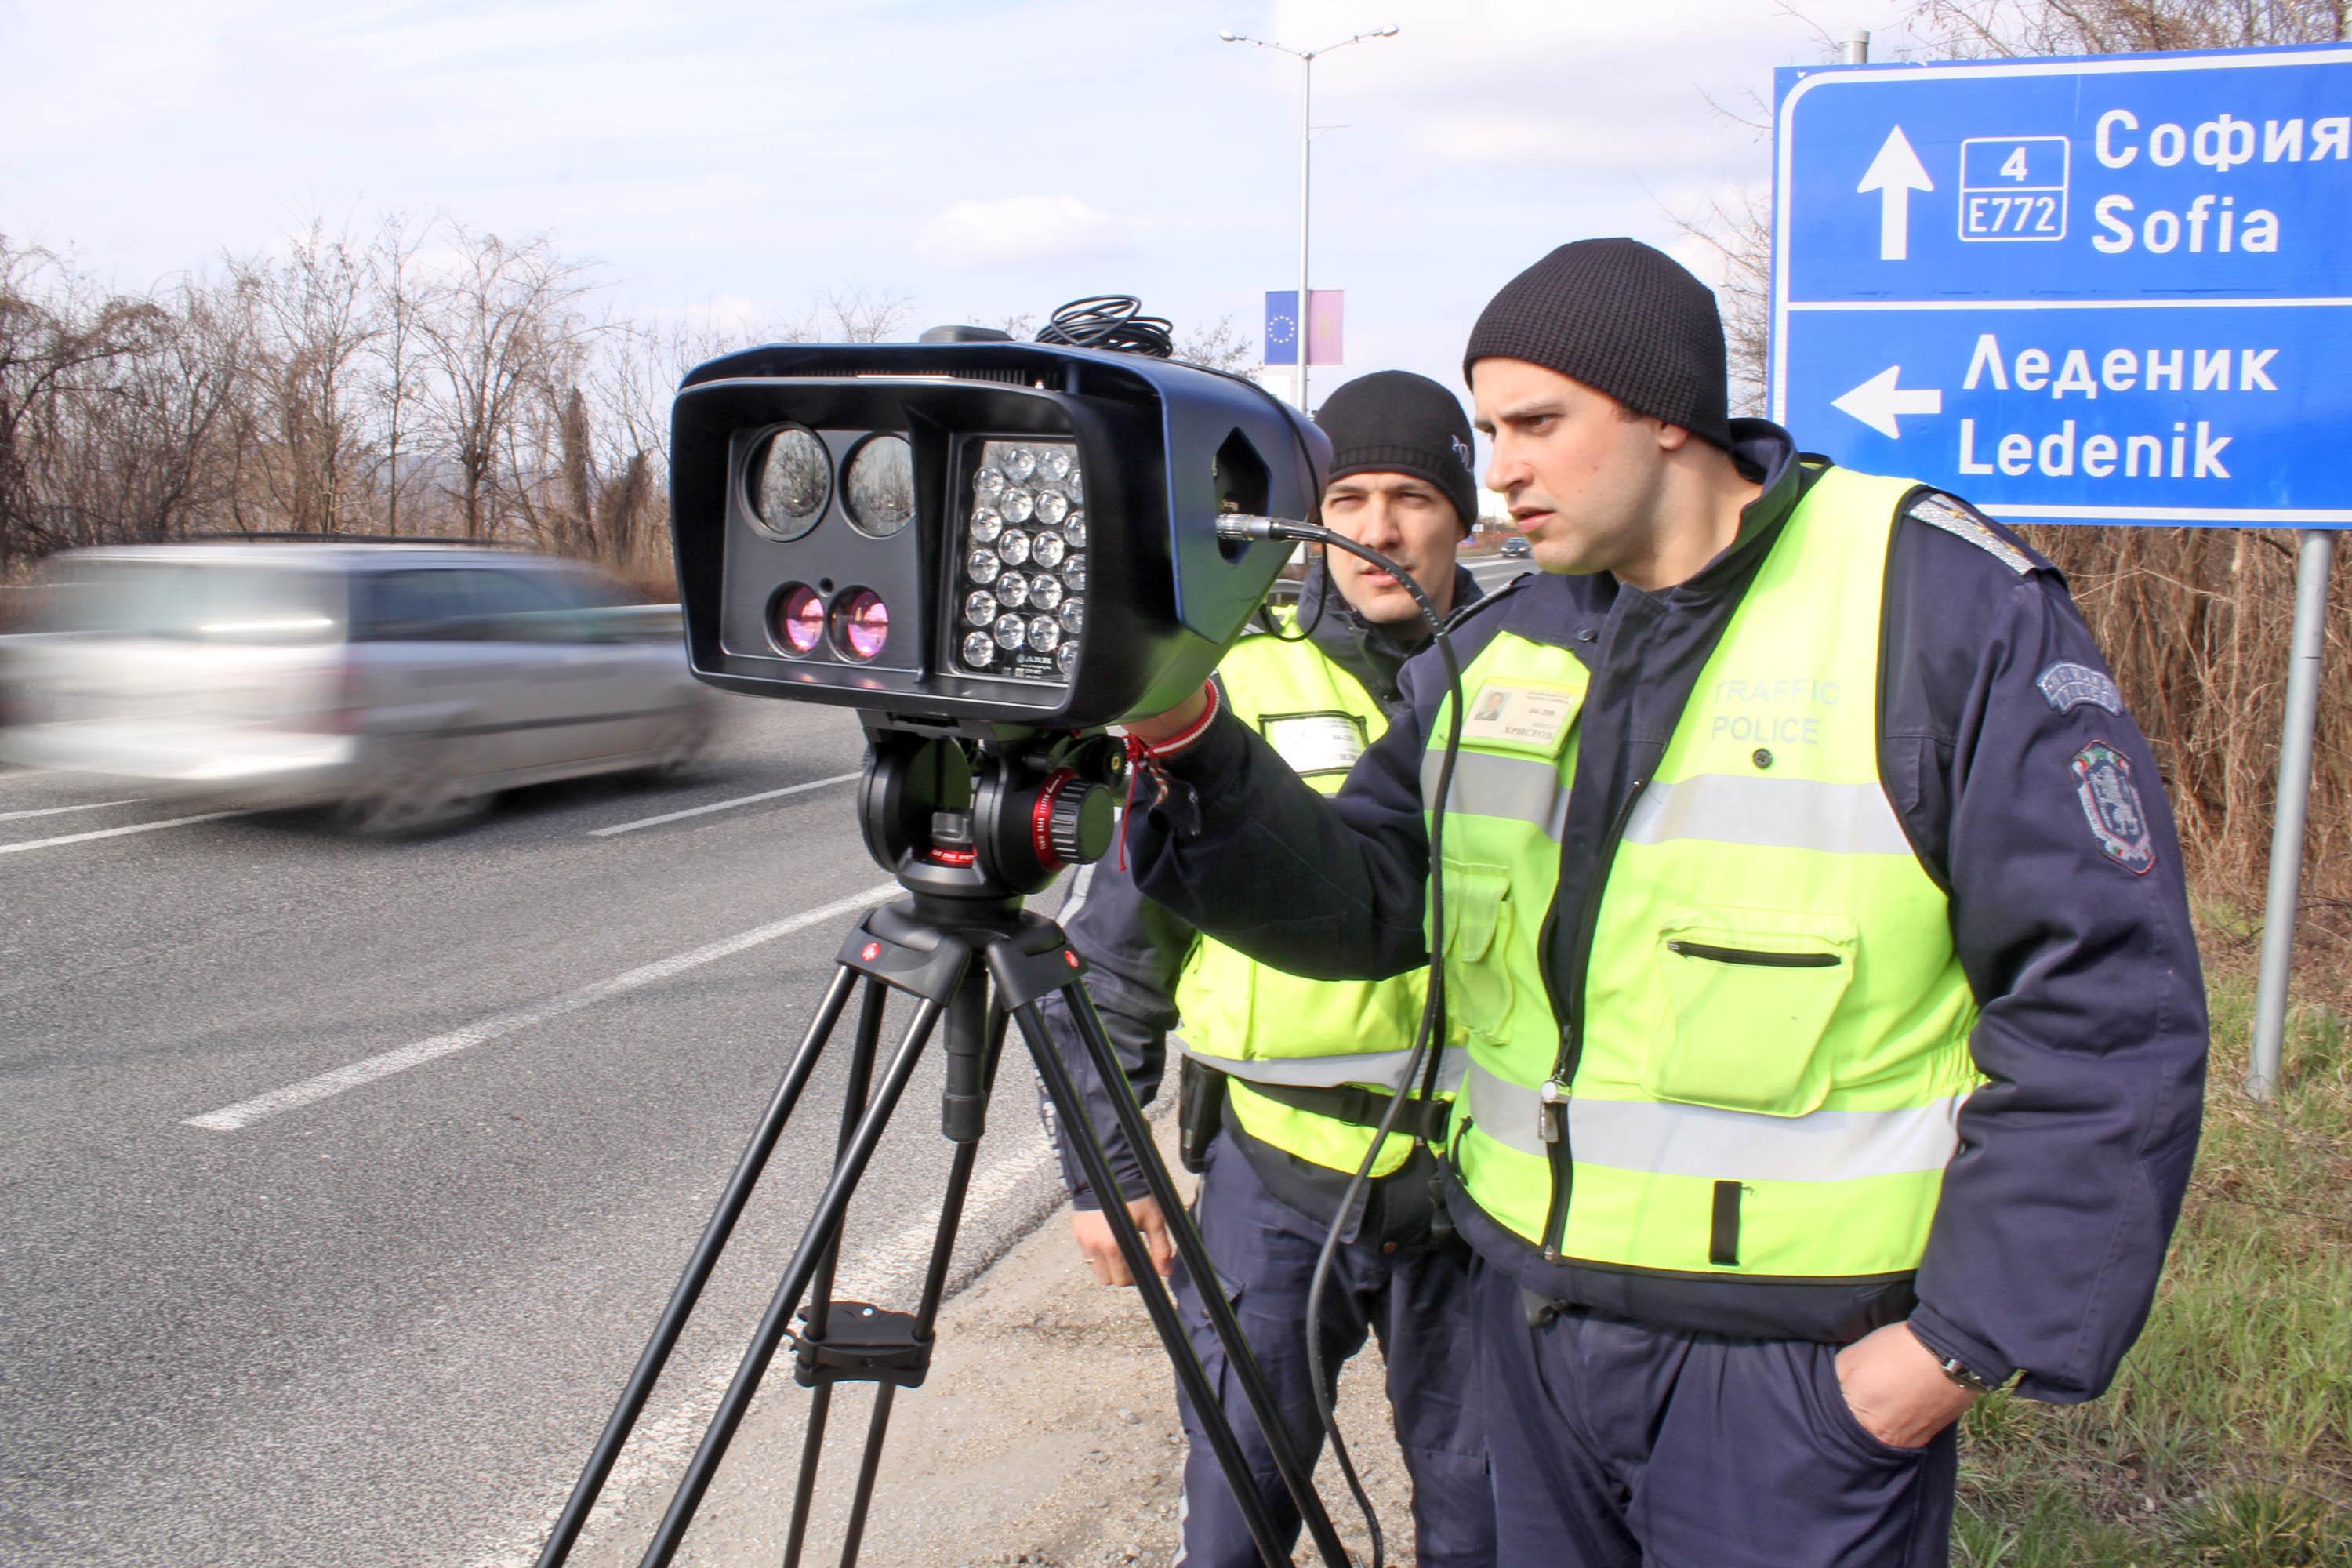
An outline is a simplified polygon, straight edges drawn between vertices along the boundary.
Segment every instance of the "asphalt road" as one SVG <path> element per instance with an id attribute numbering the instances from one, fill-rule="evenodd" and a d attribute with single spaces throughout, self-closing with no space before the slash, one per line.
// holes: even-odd
<path id="1" fill-rule="evenodd" d="M 852 810 L 861 735 L 847 712 L 735 699 L 715 758 L 675 788 L 623 779 L 522 792 L 472 831 L 415 844 L 368 844 L 337 836 L 319 814 L 223 815 L 33 773 L 0 772 L 0 1559 L 22 1568 L 110 1563 L 458 1567 L 529 1563 L 824 986 L 857 906 L 889 889 L 861 847 Z M 822 1069 L 613 1493 L 632 1521 L 665 1500 L 830 1167 L 845 1048 Z M 844 1288 L 897 1300 L 919 1276 L 949 1147 L 936 1135 L 937 1061 L 928 1063 L 860 1194 Z M 1009 1060 L 959 1256 L 963 1275 L 992 1258 L 1060 1198 L 1018 1052 Z M 1525 564 L 1490 560 L 1473 568 L 1491 590 Z"/>
<path id="2" fill-rule="evenodd" d="M 860 901 L 889 886 L 861 848 L 852 808 L 861 736 L 847 712 L 739 699 L 716 758 L 677 788 L 622 780 L 523 792 L 478 828 L 438 840 L 383 846 L 341 838 L 314 814 L 187 820 L 191 808 L 0 772 L 0 1559 L 13 1564 L 463 1565 L 529 1563 L 820 993 Z M 634 1513 L 660 1501 L 772 1285 L 831 1160 L 846 1026 L 741 1232 L 620 1489 Z M 949 1148 L 938 1136 L 936 1051 L 852 1211 L 851 1284 L 901 1287 L 917 1276 Z M 966 1269 L 1004 1247 L 1058 1195 L 1018 1057 L 1006 1069 L 962 1253 Z"/>

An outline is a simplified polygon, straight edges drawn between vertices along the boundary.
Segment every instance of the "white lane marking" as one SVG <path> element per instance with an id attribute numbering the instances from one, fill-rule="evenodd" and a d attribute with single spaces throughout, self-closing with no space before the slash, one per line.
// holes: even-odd
<path id="1" fill-rule="evenodd" d="M 97 802 L 36 809 L 29 809 L 0 813 L 0 822 L 24 819 L 122 805 L 141 804 L 147 797 L 134 797 L 126 799 Z"/>
<path id="2" fill-rule="evenodd" d="M 674 1487 L 740 1363 L 740 1351 L 724 1347 L 711 1352 L 674 1394 L 670 1384 L 684 1368 L 675 1368 L 655 1397 L 659 1403 L 641 1422 L 620 1455 L 578 1544 L 585 1548 L 601 1542 L 616 1521 L 640 1512 L 634 1505 L 647 1489 Z M 927 1272 L 940 1213 L 936 1202 L 900 1231 L 871 1247 L 846 1244 L 834 1300 L 902 1300 L 919 1292 Z M 1003 1223 L 995 1211 L 1054 1167 L 1053 1150 L 1034 1118 L 1022 1117 L 1023 1145 L 1015 1153 L 978 1168 L 971 1183 L 959 1231 L 959 1241 Z M 480 1561 L 483 1568 L 530 1568 L 561 1511 L 561 1500 L 545 1501 L 535 1526 L 492 1546 Z M 779 1358 L 766 1376 L 767 1386 L 781 1386 L 788 1358 Z"/>
<path id="3" fill-rule="evenodd" d="M 522 1030 L 871 905 L 902 890 L 896 882 L 880 885 L 782 921 L 772 922 L 490 1018 L 376 1055 L 254 1099 L 187 1119 L 184 1125 L 217 1131 L 236 1131 L 270 1117 L 345 1092 L 450 1054 Z"/>
<path id="4" fill-rule="evenodd" d="M 258 808 L 215 812 L 0 846 L 0 855 L 8 854 L 160 830 L 177 826 L 255 815 Z"/>
<path id="5" fill-rule="evenodd" d="M 757 794 L 682 810 L 590 831 L 589 836 L 608 837 L 711 813 L 770 800 L 854 781 L 862 776 L 860 773 L 850 773 Z"/>

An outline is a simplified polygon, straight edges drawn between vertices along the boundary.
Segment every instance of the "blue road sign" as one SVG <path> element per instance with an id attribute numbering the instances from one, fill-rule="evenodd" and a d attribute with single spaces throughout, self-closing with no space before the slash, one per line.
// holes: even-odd
<path id="1" fill-rule="evenodd" d="M 1944 483 L 1993 514 L 2012 521 L 2352 526 L 2352 47 L 1973 63 L 1780 69 L 1777 79 L 1771 412 L 1801 442 L 1851 466 Z"/>

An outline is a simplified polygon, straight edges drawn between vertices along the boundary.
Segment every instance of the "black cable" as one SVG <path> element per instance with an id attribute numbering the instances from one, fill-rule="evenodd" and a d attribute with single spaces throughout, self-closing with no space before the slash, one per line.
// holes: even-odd
<path id="1" fill-rule="evenodd" d="M 1056 309 L 1045 324 L 1035 332 L 1035 342 L 1139 353 L 1164 359 L 1173 356 L 1172 324 L 1165 318 L 1142 315 L 1139 298 L 1124 294 L 1090 297 L 1071 301 Z"/>
<path id="2" fill-rule="evenodd" d="M 1353 1174 L 1325 1237 L 1311 1278 L 1307 1317 L 1307 1338 L 1311 1387 L 1323 1428 L 1332 1444 L 1336 1460 L 1367 1526 L 1371 1550 L 1371 1568 L 1382 1568 L 1385 1546 L 1376 1514 L 1360 1481 L 1337 1422 L 1333 1389 L 1322 1358 L 1320 1305 L 1348 1216 L 1370 1184 L 1370 1173 L 1426 1060 L 1432 1062 L 1431 1083 L 1442 1052 L 1445 1014 L 1443 955 L 1445 927 L 1443 861 L 1444 828 L 1464 714 L 1461 672 L 1445 621 L 1415 579 L 1398 563 L 1381 553 L 1319 525 L 1267 519 L 1235 517 L 1219 520 L 1220 535 L 1238 539 L 1286 539 L 1334 545 L 1386 572 L 1408 590 L 1427 623 L 1445 669 L 1451 710 L 1431 813 L 1430 965 L 1426 1001 L 1414 1045 L 1361 1163 Z"/>

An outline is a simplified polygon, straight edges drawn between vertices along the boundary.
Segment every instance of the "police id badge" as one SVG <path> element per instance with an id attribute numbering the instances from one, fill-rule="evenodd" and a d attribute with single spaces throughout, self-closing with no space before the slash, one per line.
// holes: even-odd
<path id="1" fill-rule="evenodd" d="M 1482 684 L 1469 701 L 1467 720 L 1461 728 L 1462 738 L 1554 756 L 1580 710 L 1581 693 L 1558 686 L 1493 679 Z"/>
<path id="2" fill-rule="evenodd" d="M 1276 752 L 1302 778 L 1322 773 L 1347 773 L 1368 747 L 1364 721 L 1356 715 L 1336 710 L 1261 716 L 1260 731 Z"/>

